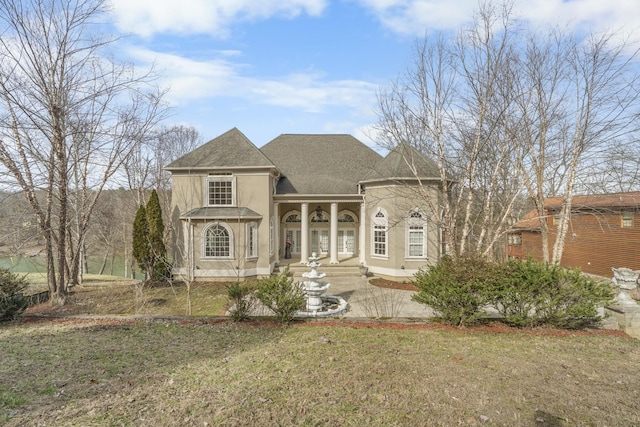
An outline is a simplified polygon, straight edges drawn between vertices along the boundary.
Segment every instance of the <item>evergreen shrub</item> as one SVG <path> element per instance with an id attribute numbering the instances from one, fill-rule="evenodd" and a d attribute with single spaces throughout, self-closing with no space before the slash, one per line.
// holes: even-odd
<path id="1" fill-rule="evenodd" d="M 256 299 L 253 293 L 255 289 L 255 284 L 242 284 L 238 282 L 235 282 L 227 286 L 227 295 L 230 303 L 229 314 L 234 321 L 237 322 L 248 319 L 253 309 L 256 305 Z"/>
<path id="2" fill-rule="evenodd" d="M 419 289 L 412 299 L 432 307 L 445 323 L 462 326 L 476 323 L 486 316 L 485 308 L 490 304 L 498 311 L 505 323 L 520 327 L 533 327 L 545 325 L 561 328 L 583 328 L 596 325 L 601 319 L 598 313 L 598 308 L 611 303 L 613 296 L 611 287 L 606 283 L 584 275 L 577 269 L 566 269 L 558 265 L 535 261 L 530 259 L 525 261 L 515 260 L 499 263 L 488 261 L 481 258 L 461 257 L 443 257 L 437 264 L 428 270 L 417 273 L 413 282 Z"/>
<path id="3" fill-rule="evenodd" d="M 24 311 L 28 305 L 28 299 L 23 295 L 29 284 L 25 276 L 19 276 L 4 268 L 0 268 L 0 321 L 9 321 L 14 319 Z"/>
<path id="4" fill-rule="evenodd" d="M 276 276 L 272 276 L 259 280 L 256 292 L 256 296 L 260 302 L 273 311 L 278 319 L 283 323 L 288 323 L 292 321 L 296 312 L 303 309 L 306 305 L 306 298 L 304 290 L 291 278 L 288 277 L 288 268 L 284 272 Z"/>
<path id="5" fill-rule="evenodd" d="M 489 303 L 490 291 L 495 281 L 501 278 L 498 265 L 478 257 L 453 257 L 445 256 L 434 266 L 416 273 L 412 282 L 420 290 L 411 298 L 416 301 L 428 305 L 433 308 L 438 316 L 446 323 L 459 326 L 471 325 L 479 322 L 486 314 L 484 307 Z"/>

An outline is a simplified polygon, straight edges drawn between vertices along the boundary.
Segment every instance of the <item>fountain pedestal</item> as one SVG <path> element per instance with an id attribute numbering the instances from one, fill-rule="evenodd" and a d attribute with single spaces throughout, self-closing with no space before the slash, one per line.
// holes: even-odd
<path id="1" fill-rule="evenodd" d="M 321 280 L 326 276 L 326 273 L 318 273 L 317 268 L 322 265 L 318 261 L 319 258 L 315 252 L 308 259 L 307 266 L 311 268 L 311 272 L 306 272 L 302 274 L 304 280 L 300 285 L 306 294 L 307 298 L 306 310 L 297 312 L 296 315 L 302 317 L 322 317 L 343 314 L 347 309 L 347 304 L 345 300 L 339 296 L 323 295 L 330 286 L 330 284 Z"/>
<path id="2" fill-rule="evenodd" d="M 331 284 L 319 281 L 326 276 L 326 273 L 318 273 L 317 268 L 322 264 L 317 262 L 319 258 L 316 253 L 312 253 L 307 264 L 312 270 L 301 275 L 306 279 L 302 284 L 303 289 L 307 295 L 307 311 L 319 311 L 323 308 L 323 304 L 321 296 L 330 286 Z"/>
<path id="3" fill-rule="evenodd" d="M 637 302 L 630 297 L 630 292 L 638 287 L 637 281 L 640 273 L 640 270 L 634 270 L 627 268 L 611 268 L 614 275 L 613 282 L 618 288 L 618 296 L 616 297 L 616 301 L 619 305 L 626 306 L 637 306 Z"/>

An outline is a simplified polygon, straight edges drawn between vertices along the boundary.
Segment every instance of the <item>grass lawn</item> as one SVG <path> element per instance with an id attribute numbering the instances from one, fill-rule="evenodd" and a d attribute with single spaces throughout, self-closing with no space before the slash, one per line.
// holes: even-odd
<path id="1" fill-rule="evenodd" d="M 226 287 L 226 283 L 197 283 L 188 287 L 183 284 L 155 286 L 144 285 L 140 282 L 123 281 L 106 282 L 94 281 L 87 281 L 82 285 L 71 288 L 65 306 L 52 306 L 47 303 L 27 309 L 27 313 L 41 313 L 63 315 L 82 315 L 86 314 L 97 315 L 126 315 L 139 314 L 181 316 L 188 314 L 189 300 L 191 301 L 191 316 L 215 316 L 224 314 L 228 303 Z"/>
<path id="2" fill-rule="evenodd" d="M 640 342 L 619 333 L 600 331 L 517 330 L 498 325 L 459 329 L 431 323 L 407 324 L 325 321 L 295 322 L 287 328 L 266 320 L 235 324 L 222 318 L 149 321 L 26 317 L 19 321 L 0 325 L 0 425 L 17 426 L 441 426 L 466 425 L 533 426 L 640 426 Z M 138 289 L 131 283 L 115 285 L 93 284 L 75 288 L 63 312 L 104 314 L 127 313 L 185 314 L 186 286 Z M 200 284 L 191 288 L 194 315 L 218 314 L 227 302 L 223 284 Z M 34 311 L 59 311 L 45 303 Z"/>

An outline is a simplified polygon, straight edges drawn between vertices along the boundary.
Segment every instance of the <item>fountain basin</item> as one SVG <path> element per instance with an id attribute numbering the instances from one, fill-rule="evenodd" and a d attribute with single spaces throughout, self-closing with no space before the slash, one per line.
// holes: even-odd
<path id="1" fill-rule="evenodd" d="M 344 315 L 348 309 L 348 303 L 341 296 L 323 295 L 319 297 L 322 302 L 321 308 L 318 310 L 301 310 L 296 312 L 296 317 L 305 318 L 314 318 L 336 316 Z"/>

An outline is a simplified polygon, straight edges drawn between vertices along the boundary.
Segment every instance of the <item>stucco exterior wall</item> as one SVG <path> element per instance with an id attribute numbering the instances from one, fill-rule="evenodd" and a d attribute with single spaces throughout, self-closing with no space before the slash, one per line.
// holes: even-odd
<path id="1" fill-rule="evenodd" d="M 270 219 L 273 215 L 272 191 L 274 179 L 268 171 L 243 171 L 232 174 L 235 180 L 235 207 L 246 207 L 261 215 L 262 219 L 225 218 L 213 219 L 215 218 L 183 220 L 179 217 L 192 209 L 207 206 L 207 185 L 208 173 L 172 173 L 173 187 L 171 217 L 174 226 L 173 247 L 174 270 L 181 276 L 189 277 L 192 273 L 196 278 L 265 276 L 271 273 L 275 255 L 270 249 Z M 217 221 L 226 224 L 233 233 L 232 256 L 227 259 L 212 259 L 204 256 L 203 232 L 208 226 Z M 258 230 L 258 257 L 249 259 L 246 252 L 247 226 L 251 222 L 255 222 Z"/>
<path id="2" fill-rule="evenodd" d="M 366 261 L 371 273 L 401 277 L 410 277 L 420 269 L 436 263 L 440 256 L 439 233 L 436 210 L 438 205 L 438 188 L 429 186 L 402 183 L 398 184 L 388 183 L 383 185 L 369 186 L 366 191 L 366 210 L 365 243 L 368 255 Z M 424 258 L 412 258 L 408 256 L 407 241 L 408 237 L 407 222 L 408 213 L 416 209 L 426 216 L 427 223 L 425 236 L 426 242 L 426 253 Z M 387 216 L 388 229 L 387 238 L 387 256 L 374 255 L 373 228 L 374 216 L 380 208 Z"/>

